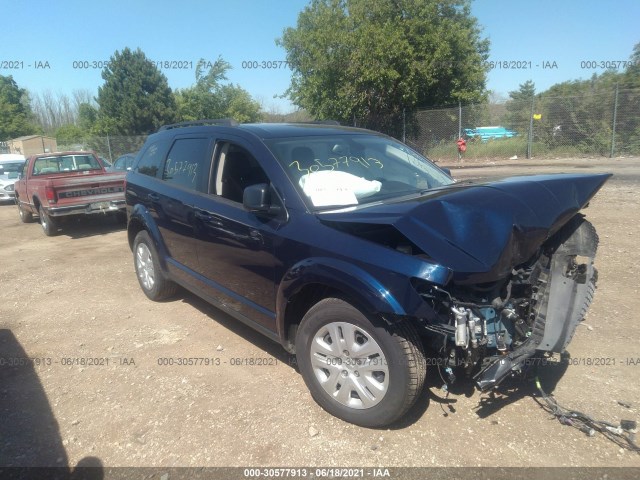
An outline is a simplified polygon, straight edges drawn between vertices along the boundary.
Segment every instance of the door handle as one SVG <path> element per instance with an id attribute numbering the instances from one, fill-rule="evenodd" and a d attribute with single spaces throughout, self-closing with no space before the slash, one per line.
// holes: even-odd
<path id="1" fill-rule="evenodd" d="M 263 237 L 261 233 L 257 230 L 255 229 L 251 229 L 249 232 L 249 236 L 254 240 L 260 243 L 264 242 L 263 241 Z"/>
<path id="2" fill-rule="evenodd" d="M 161 198 L 160 197 L 157 193 L 149 193 L 147 196 L 148 199 L 152 201 L 157 201 Z"/>
<path id="3" fill-rule="evenodd" d="M 200 220 L 207 221 L 211 220 L 212 216 L 211 214 L 205 211 L 197 210 L 195 213 L 195 217 Z"/>

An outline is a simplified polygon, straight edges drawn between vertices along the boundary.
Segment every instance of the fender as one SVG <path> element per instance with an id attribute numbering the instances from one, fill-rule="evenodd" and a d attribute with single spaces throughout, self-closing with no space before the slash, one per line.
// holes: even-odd
<path id="1" fill-rule="evenodd" d="M 351 263 L 339 259 L 324 257 L 312 257 L 297 263 L 290 268 L 284 276 L 279 286 L 276 301 L 277 323 L 277 330 L 281 339 L 285 340 L 286 336 L 285 325 L 285 312 L 288 300 L 306 285 L 313 284 L 320 284 L 339 289 L 369 313 L 380 314 L 389 314 L 401 316 L 406 314 L 401 305 L 382 284 L 368 272 Z"/>
<path id="2" fill-rule="evenodd" d="M 131 229 L 132 225 L 140 224 L 140 228 L 136 229 L 135 234 L 142 230 L 146 230 L 151 238 L 155 248 L 158 253 L 158 260 L 165 275 L 168 274 L 168 268 L 166 262 L 168 251 L 165 245 L 156 223 L 147 208 L 142 204 L 138 203 L 133 207 L 128 224 L 129 226 L 129 230 L 128 234 L 129 238 L 130 248 L 133 249 L 133 243 L 136 236 L 132 234 Z"/>

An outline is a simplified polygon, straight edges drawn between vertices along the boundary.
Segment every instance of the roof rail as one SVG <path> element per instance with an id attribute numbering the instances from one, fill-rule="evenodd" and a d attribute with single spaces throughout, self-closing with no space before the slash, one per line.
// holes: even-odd
<path id="1" fill-rule="evenodd" d="M 193 121 L 186 121 L 162 126 L 158 131 L 162 131 L 177 128 L 187 127 L 194 126 L 211 125 L 230 126 L 237 126 L 238 122 L 232 118 L 222 118 L 220 119 L 208 119 Z"/>
<path id="2" fill-rule="evenodd" d="M 339 126 L 341 125 L 339 121 L 333 120 L 316 120 L 312 121 L 292 122 L 293 123 L 313 124 L 326 125 L 334 125 Z"/>

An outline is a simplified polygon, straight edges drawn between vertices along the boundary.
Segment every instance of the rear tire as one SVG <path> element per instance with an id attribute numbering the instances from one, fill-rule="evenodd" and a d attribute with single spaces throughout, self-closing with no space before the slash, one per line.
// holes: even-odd
<path id="1" fill-rule="evenodd" d="M 39 206 L 38 213 L 39 211 L 40 222 L 42 229 L 46 236 L 53 236 L 57 235 L 58 229 L 57 223 L 45 212 L 42 206 Z"/>
<path id="2" fill-rule="evenodd" d="M 421 342 L 413 326 L 407 321 L 388 326 L 379 318 L 370 319 L 349 303 L 337 298 L 327 298 L 314 305 L 304 317 L 296 334 L 296 357 L 301 374 L 315 401 L 329 413 L 348 422 L 365 427 L 383 427 L 397 420 L 405 414 L 415 402 L 423 387 L 426 373 L 426 362 Z"/>
<path id="3" fill-rule="evenodd" d="M 154 301 L 158 301 L 166 299 L 174 295 L 177 290 L 177 285 L 165 277 L 160 266 L 157 251 L 147 231 L 143 230 L 136 235 L 133 246 L 134 263 L 137 276 L 140 286 L 147 297 Z"/>
<path id="4" fill-rule="evenodd" d="M 33 216 L 31 212 L 26 210 L 18 201 L 17 204 L 20 218 L 23 223 L 32 223 L 33 221 Z"/>

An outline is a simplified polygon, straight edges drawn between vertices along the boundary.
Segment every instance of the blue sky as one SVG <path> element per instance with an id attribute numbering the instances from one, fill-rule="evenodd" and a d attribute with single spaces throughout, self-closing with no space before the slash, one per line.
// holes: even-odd
<path id="1" fill-rule="evenodd" d="M 220 55 L 232 65 L 228 80 L 240 85 L 262 102 L 265 109 L 273 109 L 284 113 L 293 109 L 288 100 L 273 97 L 283 94 L 289 85 L 290 73 L 288 69 L 242 69 L 242 61 L 285 60 L 285 52 L 274 44 L 286 26 L 295 26 L 298 14 L 309 0 L 183 0 L 179 2 L 159 0 L 101 1 L 59 0 L 52 2 L 38 0 L 18 1 L 0 0 L 0 11 L 4 12 L 0 45 L 0 67 L 9 62 L 20 62 L 18 69 L 1 69 L 0 74 L 13 76 L 20 86 L 39 93 L 45 90 L 70 94 L 73 89 L 88 89 L 96 94 L 102 82 L 99 68 L 75 69 L 73 61 L 97 62 L 108 60 L 115 50 L 140 47 L 151 60 L 196 62 L 200 57 L 213 61 Z M 490 60 L 505 62 L 518 61 L 530 68 L 522 69 L 495 68 L 489 73 L 487 87 L 503 97 L 530 78 L 535 82 L 537 90 L 541 91 L 560 81 L 588 78 L 603 69 L 582 68 L 581 62 L 628 61 L 634 45 L 640 41 L 640 0 L 613 0 L 609 2 L 582 0 L 477 0 L 472 3 L 472 11 L 483 28 L 483 35 L 491 40 Z M 184 88 L 195 82 L 195 69 L 163 69 L 172 88 Z M 50 68 L 35 68 L 47 61 Z"/>

